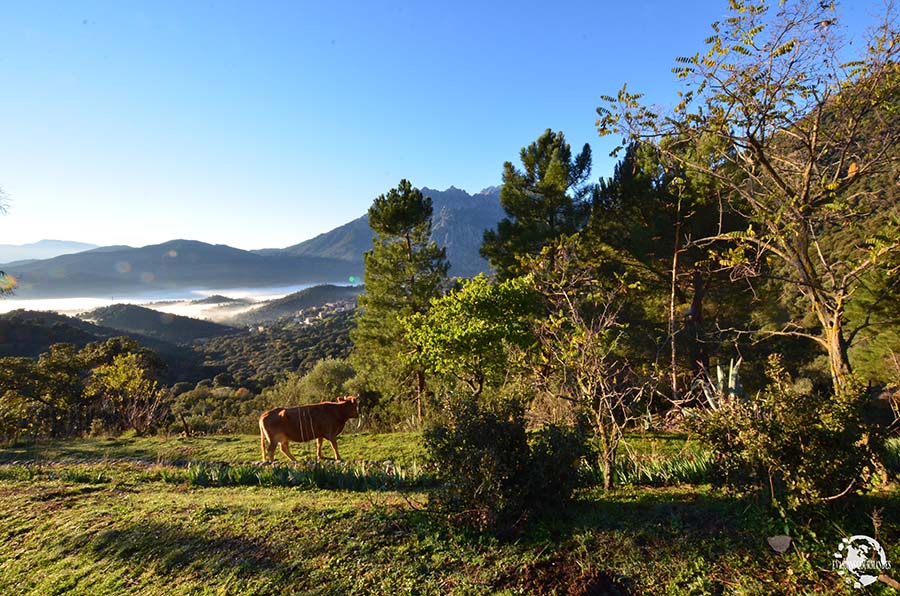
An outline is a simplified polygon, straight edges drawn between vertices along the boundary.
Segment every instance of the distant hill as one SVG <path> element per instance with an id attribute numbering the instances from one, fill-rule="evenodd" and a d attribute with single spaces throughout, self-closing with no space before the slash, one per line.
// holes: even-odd
<path id="1" fill-rule="evenodd" d="M 479 254 L 484 231 L 495 227 L 505 214 L 499 203 L 499 187 L 490 187 L 474 195 L 452 186 L 443 191 L 423 187 L 421 191 L 433 200 L 433 220 L 432 237 L 439 245 L 447 247 L 447 255 L 451 266 L 450 275 L 469 277 L 489 270 L 488 264 Z M 299 244 L 282 249 L 267 249 L 259 252 L 265 254 L 285 254 L 298 256 L 326 258 L 362 264 L 362 254 L 372 248 L 373 233 L 368 225 L 367 214 L 355 220 Z"/>
<path id="2" fill-rule="evenodd" d="M 217 295 L 212 295 L 205 298 L 191 301 L 191 304 L 201 305 L 216 304 L 250 303 L 242 299 L 232 298 L 216 294 Z"/>
<path id="3" fill-rule="evenodd" d="M 231 324 L 242 325 L 267 323 L 296 314 L 299 310 L 323 306 L 327 304 L 345 301 L 354 301 L 363 290 L 363 286 L 337 286 L 328 284 L 311 287 L 278 299 L 267 301 L 260 307 L 239 315 L 229 320 Z"/>
<path id="4" fill-rule="evenodd" d="M 341 282 L 352 276 L 362 276 L 361 264 L 325 257 L 284 254 L 262 255 L 222 245 L 214 245 L 188 240 L 176 240 L 165 243 L 137 248 L 109 247 L 27 263 L 9 270 L 18 280 L 17 298 L 119 295 L 145 295 L 154 292 L 177 289 L 249 287 L 266 287 L 313 283 Z"/>
<path id="5" fill-rule="evenodd" d="M 86 313 L 80 314 L 78 318 L 127 333 L 134 333 L 178 344 L 188 343 L 204 338 L 209 338 L 236 332 L 234 328 L 216 323 L 158 311 L 132 304 L 117 304 L 95 309 Z"/>
<path id="6" fill-rule="evenodd" d="M 42 240 L 37 242 L 22 245 L 0 244 L 0 263 L 9 263 L 19 261 L 47 259 L 66 254 L 76 253 L 97 248 L 96 245 L 78 242 L 55 240 Z"/>
<path id="7" fill-rule="evenodd" d="M 164 382 L 169 383 L 185 380 L 195 382 L 200 379 L 212 377 L 224 369 L 216 367 L 204 366 L 203 356 L 189 348 L 134 333 L 125 333 L 119 330 L 90 323 L 76 318 L 54 313 L 17 310 L 0 315 L 0 357 L 26 357 L 35 358 L 48 350 L 51 345 L 59 343 L 71 343 L 80 349 L 89 343 L 127 335 L 158 354 L 166 366 L 161 376 Z"/>
<path id="8" fill-rule="evenodd" d="M 349 353 L 351 345 L 349 333 L 354 324 L 354 312 L 341 312 L 306 325 L 288 323 L 267 325 L 260 331 L 244 332 L 218 337 L 196 345 L 195 349 L 203 354 L 205 362 L 210 366 L 225 369 L 232 375 L 237 384 L 258 389 L 270 385 L 287 372 L 306 373 L 322 358 L 345 358 Z"/>

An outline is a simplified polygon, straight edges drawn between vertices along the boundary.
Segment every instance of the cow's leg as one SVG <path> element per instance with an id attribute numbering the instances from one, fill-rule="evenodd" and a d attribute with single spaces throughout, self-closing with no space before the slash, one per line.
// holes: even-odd
<path id="1" fill-rule="evenodd" d="M 336 438 L 329 438 L 335 457 L 335 460 L 339 462 L 341 461 L 341 459 L 339 455 L 337 445 Z"/>
<path id="2" fill-rule="evenodd" d="M 321 461 L 322 457 L 322 452 L 321 454 L 323 440 L 321 437 L 317 437 L 316 440 L 316 444 L 317 448 L 316 453 L 317 461 Z"/>
<path id="3" fill-rule="evenodd" d="M 277 445 L 276 441 L 271 437 L 269 437 L 267 451 L 267 457 L 263 457 L 265 461 L 270 461 L 274 462 L 275 456 L 275 452 Z"/>
<path id="4" fill-rule="evenodd" d="M 289 444 L 287 440 L 285 440 L 279 443 L 281 450 L 292 462 L 297 462 L 296 458 L 292 455 L 289 448 Z"/>

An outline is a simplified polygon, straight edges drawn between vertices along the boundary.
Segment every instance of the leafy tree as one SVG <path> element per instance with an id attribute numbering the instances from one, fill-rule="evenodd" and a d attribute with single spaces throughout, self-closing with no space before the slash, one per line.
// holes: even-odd
<path id="1" fill-rule="evenodd" d="M 410 356 L 410 360 L 434 373 L 450 376 L 465 383 L 477 397 L 487 384 L 499 384 L 510 371 L 512 362 L 511 348 L 523 349 L 534 341 L 530 320 L 536 305 L 536 295 L 528 278 L 514 278 L 495 285 L 482 274 L 465 282 L 460 288 L 432 301 L 428 313 L 415 313 L 402 319 L 407 340 L 418 349 Z"/>
<path id="2" fill-rule="evenodd" d="M 767 333 L 809 338 L 826 352 L 835 393 L 848 382 L 852 368 L 847 352 L 857 329 L 847 329 L 847 308 L 865 275 L 882 268 L 888 256 L 900 250 L 898 206 L 884 190 L 895 182 L 900 126 L 896 118 L 900 88 L 900 40 L 892 8 L 867 42 L 865 54 L 853 62 L 842 61 L 847 47 L 838 32 L 834 3 L 802 0 L 775 2 L 733 0 L 729 18 L 714 24 L 706 52 L 677 59 L 676 75 L 688 84 L 672 114 L 665 118 L 640 103 L 641 96 L 623 89 L 598 109 L 600 134 L 618 133 L 631 140 L 654 139 L 661 154 L 679 168 L 714 179 L 736 210 L 742 210 L 750 222 L 745 230 L 727 235 L 735 249 L 722 263 L 748 277 L 769 273 L 788 285 L 802 303 L 785 326 Z M 857 325 L 873 324 L 867 317 Z"/>
<path id="3" fill-rule="evenodd" d="M 302 378 L 299 389 L 302 395 L 302 401 L 294 403 L 309 403 L 334 400 L 339 397 L 348 395 L 347 383 L 355 376 L 355 371 L 348 361 L 344 359 L 325 358 L 316 363 L 310 371 Z"/>
<path id="4" fill-rule="evenodd" d="M 557 133 L 547 129 L 537 140 L 521 150 L 520 154 L 523 170 L 519 170 L 510 161 L 504 164 L 500 201 L 508 216 L 499 222 L 497 229 L 485 231 L 481 253 L 489 262 L 501 280 L 521 273 L 517 258 L 523 255 L 535 255 L 547 244 L 563 236 L 578 232 L 586 223 L 591 204 L 586 199 L 593 188 L 587 182 L 591 168 L 591 149 L 587 143 L 577 156 L 573 156 L 562 132 Z"/>
<path id="5" fill-rule="evenodd" d="M 654 145 L 646 143 L 630 143 L 611 178 L 600 179 L 587 232 L 592 244 L 612 247 L 632 278 L 641 282 L 648 320 L 643 322 L 648 332 L 658 335 L 656 350 L 663 349 L 663 338 L 669 342 L 671 390 L 673 401 L 679 403 L 683 388 L 707 373 L 718 345 L 725 337 L 720 329 L 748 322 L 749 298 L 746 288 L 732 282 L 714 257 L 725 249 L 724 242 L 709 242 L 706 238 L 737 229 L 746 224 L 738 213 L 720 210 L 721 198 L 717 188 L 705 176 L 688 177 L 684 171 L 667 166 Z"/>
<path id="6" fill-rule="evenodd" d="M 99 366 L 92 371 L 87 391 L 98 399 L 101 415 L 117 430 L 133 429 L 139 434 L 147 433 L 159 424 L 167 413 L 166 394 L 150 376 L 147 370 L 141 366 L 140 356 L 134 352 L 115 356 L 112 363 Z"/>
<path id="7" fill-rule="evenodd" d="M 372 250 L 365 253 L 365 292 L 360 296 L 357 328 L 350 334 L 354 345 L 351 359 L 354 369 L 362 373 L 374 390 L 385 396 L 413 397 L 417 407 L 417 417 L 421 421 L 423 414 L 423 402 L 427 389 L 424 368 L 400 363 L 400 354 L 414 352 L 414 347 L 404 340 L 401 317 L 427 311 L 431 299 L 440 295 L 445 284 L 448 267 L 444 250 L 430 240 L 433 203 L 404 178 L 397 187 L 376 198 L 368 211 L 369 225 L 375 234 Z"/>

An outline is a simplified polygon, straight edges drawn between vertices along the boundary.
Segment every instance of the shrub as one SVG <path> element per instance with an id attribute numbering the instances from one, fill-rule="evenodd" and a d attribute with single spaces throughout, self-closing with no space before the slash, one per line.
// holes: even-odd
<path id="1" fill-rule="evenodd" d="M 536 433 L 530 443 L 526 430 L 524 409 L 519 402 L 512 400 L 485 402 L 473 397 L 452 400 L 444 422 L 431 426 L 424 434 L 427 457 L 434 468 L 439 482 L 430 494 L 430 503 L 435 509 L 448 513 L 452 521 L 482 530 L 504 530 L 513 528 L 533 514 L 539 514 L 569 497 L 577 480 L 577 470 L 585 444 L 579 432 L 561 427 L 547 427 Z"/>
<path id="2" fill-rule="evenodd" d="M 770 358 L 768 369 L 769 384 L 760 394 L 749 400 L 730 400 L 717 410 L 692 417 L 692 424 L 703 442 L 709 445 L 717 455 L 714 477 L 724 484 L 739 488 L 768 487 L 774 499 L 792 508 L 863 490 L 877 463 L 876 454 L 880 452 L 883 439 L 876 426 L 866 422 L 863 416 L 869 394 L 858 384 L 851 382 L 838 394 L 815 392 L 809 383 L 793 383 L 777 355 Z"/>
<path id="3" fill-rule="evenodd" d="M 217 387 L 219 388 L 202 387 L 182 393 L 175 398 L 172 405 L 172 412 L 177 422 L 176 427 L 187 432 L 199 433 L 258 433 L 257 420 L 260 414 L 270 407 L 269 401 L 262 396 L 257 396 L 244 388 Z M 188 428 L 182 428 L 182 420 L 187 423 Z"/>

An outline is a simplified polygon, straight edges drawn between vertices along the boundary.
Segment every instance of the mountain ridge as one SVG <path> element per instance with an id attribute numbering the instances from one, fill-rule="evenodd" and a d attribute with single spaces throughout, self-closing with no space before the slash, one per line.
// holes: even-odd
<path id="1" fill-rule="evenodd" d="M 99 245 L 72 241 L 49 239 L 43 239 L 37 242 L 22 244 L 0 244 L 0 263 L 5 264 L 23 261 L 40 260 L 62 255 L 76 253 L 99 248 Z"/>
<path id="2" fill-rule="evenodd" d="M 177 239 L 141 247 L 119 246 L 98 247 L 78 253 L 60 255 L 47 259 L 17 262 L 5 269 L 18 280 L 17 298 L 41 298 L 120 295 L 151 296 L 155 293 L 193 289 L 259 288 L 293 285 L 357 282 L 363 275 L 363 254 L 372 247 L 373 235 L 365 215 L 295 245 L 280 249 L 243 250 L 222 244 L 211 244 L 195 240 Z M 433 199 L 432 239 L 446 248 L 451 276 L 468 277 L 490 270 L 488 264 L 480 255 L 479 251 L 484 231 L 496 226 L 505 214 L 499 203 L 499 187 L 489 187 L 474 195 L 452 186 L 442 192 L 423 186 L 422 192 Z"/>

